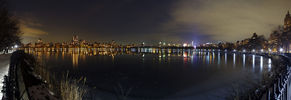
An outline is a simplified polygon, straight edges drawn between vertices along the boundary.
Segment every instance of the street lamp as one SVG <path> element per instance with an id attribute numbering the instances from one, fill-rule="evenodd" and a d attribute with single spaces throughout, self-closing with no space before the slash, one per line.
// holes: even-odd
<path id="1" fill-rule="evenodd" d="M 283 48 L 280 48 L 279 51 L 282 52 L 283 52 Z"/>
<path id="2" fill-rule="evenodd" d="M 183 47 L 186 47 L 188 45 L 185 43 L 184 42 Z"/>

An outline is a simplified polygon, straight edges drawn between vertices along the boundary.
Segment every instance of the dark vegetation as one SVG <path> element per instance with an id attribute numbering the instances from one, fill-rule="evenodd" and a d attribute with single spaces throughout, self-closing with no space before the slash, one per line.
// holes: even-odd
<path id="1" fill-rule="evenodd" d="M 9 11 L 7 7 L 7 4 L 5 0 L 0 0 L 0 51 L 6 50 L 4 51 L 6 52 L 13 46 L 17 44 L 20 44 L 21 42 L 20 36 L 21 34 L 19 26 L 19 22 L 16 17 L 12 15 Z"/>

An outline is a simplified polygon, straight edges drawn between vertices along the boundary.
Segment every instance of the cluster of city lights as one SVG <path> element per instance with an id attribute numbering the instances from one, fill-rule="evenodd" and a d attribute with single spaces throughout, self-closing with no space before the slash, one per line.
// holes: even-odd
<path id="1" fill-rule="evenodd" d="M 285 49 L 281 48 L 280 47 L 279 52 L 283 53 L 281 52 L 284 52 L 284 50 Z M 252 49 L 251 52 L 255 53 L 257 51 L 254 49 Z M 260 52 L 264 53 L 266 51 L 263 49 L 261 49 Z M 247 52 L 247 50 L 243 49 L 242 52 Z M 233 52 L 237 52 L 237 50 L 235 49 L 233 49 Z M 270 49 L 268 49 L 268 52 L 272 52 L 272 50 Z M 225 51 L 226 52 L 227 52 L 226 48 Z"/>
<path id="2" fill-rule="evenodd" d="M 10 48 L 18 48 L 18 45 L 15 45 Z"/>

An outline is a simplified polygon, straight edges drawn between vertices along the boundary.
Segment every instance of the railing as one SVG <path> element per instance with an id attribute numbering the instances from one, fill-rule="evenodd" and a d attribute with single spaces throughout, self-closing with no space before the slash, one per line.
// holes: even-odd
<path id="1" fill-rule="evenodd" d="M 33 73 L 33 69 L 31 68 L 36 67 L 30 64 L 33 63 L 33 60 L 29 60 L 29 55 L 24 53 L 24 51 L 17 51 L 12 54 L 10 62 L 9 73 L 8 71 L 8 76 L 5 76 L 4 80 L 3 93 L 3 100 L 41 100 L 45 98 L 48 99 L 52 100 L 56 100 L 57 99 L 53 94 L 49 93 L 49 91 L 47 87 L 46 89 L 46 84 L 40 79 Z M 33 88 L 37 87 L 36 88 L 36 89 Z"/>
<path id="2" fill-rule="evenodd" d="M 23 82 L 23 78 L 19 76 L 22 76 L 20 67 L 16 67 L 19 62 L 19 58 L 21 54 L 19 53 L 14 53 L 11 57 L 9 70 L 8 75 L 9 76 L 5 76 L 4 81 L 3 94 L 4 92 L 3 99 L 6 100 L 30 100 L 27 97 L 27 93 L 26 89 L 22 87 L 20 88 L 20 84 L 21 84 L 25 83 Z M 22 92 L 22 93 L 20 92 L 21 90 Z M 22 86 L 24 85 L 21 85 Z"/>
<path id="3" fill-rule="evenodd" d="M 289 65 L 285 66 L 287 67 L 286 73 L 282 73 L 280 77 L 276 80 L 279 82 L 274 83 L 274 93 L 273 91 L 274 95 L 274 99 L 279 100 L 291 100 L 291 89 L 290 91 L 291 87 L 290 88 L 291 84 L 291 80 L 290 82 L 291 78 L 290 76 L 291 72 L 291 69 Z"/>

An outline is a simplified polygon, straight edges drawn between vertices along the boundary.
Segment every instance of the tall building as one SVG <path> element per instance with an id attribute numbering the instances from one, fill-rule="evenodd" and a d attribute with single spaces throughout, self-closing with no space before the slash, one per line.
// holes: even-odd
<path id="1" fill-rule="evenodd" d="M 284 20 L 284 30 L 287 31 L 291 30 L 291 17 L 289 11 L 288 11 Z"/>
<path id="2" fill-rule="evenodd" d="M 42 44 L 43 42 L 41 38 L 40 37 L 37 41 L 37 43 L 38 43 Z"/>
<path id="3" fill-rule="evenodd" d="M 72 44 L 75 45 L 79 44 L 79 40 L 77 35 L 74 35 L 72 39 Z"/>
<path id="4" fill-rule="evenodd" d="M 35 47 L 42 47 L 43 46 L 43 42 L 41 38 L 39 38 L 35 44 Z"/>

